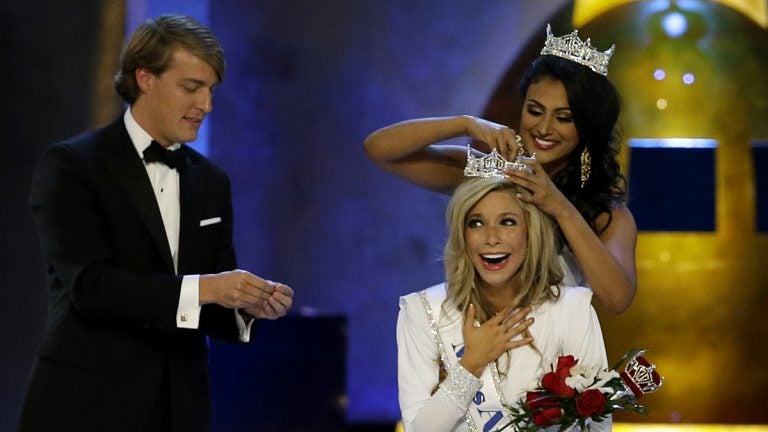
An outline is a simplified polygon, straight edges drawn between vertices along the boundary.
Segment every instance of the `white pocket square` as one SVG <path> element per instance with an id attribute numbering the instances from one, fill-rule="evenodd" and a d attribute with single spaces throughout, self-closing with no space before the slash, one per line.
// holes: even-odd
<path id="1" fill-rule="evenodd" d="M 218 223 L 222 222 L 221 221 L 221 217 L 215 217 L 213 218 L 205 219 L 200 221 L 200 227 L 201 227 Z"/>

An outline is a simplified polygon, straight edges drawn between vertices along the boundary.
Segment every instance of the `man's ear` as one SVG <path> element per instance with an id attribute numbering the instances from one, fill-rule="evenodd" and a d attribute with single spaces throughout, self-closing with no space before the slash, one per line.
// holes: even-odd
<path id="1" fill-rule="evenodd" d="M 139 67 L 134 71 L 135 75 L 136 81 L 140 91 L 143 93 L 147 93 L 147 92 L 152 85 L 156 77 L 153 73 L 148 70 L 149 69 Z"/>

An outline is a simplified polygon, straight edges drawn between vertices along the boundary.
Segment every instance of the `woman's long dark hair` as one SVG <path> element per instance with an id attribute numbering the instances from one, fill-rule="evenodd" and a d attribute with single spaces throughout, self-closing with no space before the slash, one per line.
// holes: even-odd
<path id="1" fill-rule="evenodd" d="M 554 176 L 553 182 L 574 205 L 596 232 L 595 220 L 601 214 L 609 211 L 615 205 L 626 202 L 627 195 L 625 178 L 621 172 L 618 159 L 620 137 L 615 129 L 620 109 L 620 102 L 618 93 L 610 81 L 605 77 L 580 64 L 555 56 L 545 55 L 537 58 L 528 68 L 520 84 L 521 95 L 524 99 L 530 85 L 544 78 L 550 78 L 562 82 L 567 92 L 568 101 L 579 136 L 579 143 L 570 155 L 568 165 Z M 580 156 L 586 145 L 591 157 L 591 175 L 582 189 L 581 185 L 581 167 Z M 610 216 L 608 222 L 601 230 L 611 223 Z"/>

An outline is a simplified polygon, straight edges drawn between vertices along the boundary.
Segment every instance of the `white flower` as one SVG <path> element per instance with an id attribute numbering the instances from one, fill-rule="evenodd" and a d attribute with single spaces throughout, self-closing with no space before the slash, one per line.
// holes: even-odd
<path id="1" fill-rule="evenodd" d="M 565 381 L 566 385 L 574 389 L 580 393 L 587 389 L 592 388 L 597 375 L 600 370 L 598 366 L 591 366 L 578 363 L 572 367 L 570 371 L 571 375 Z"/>
<path id="2" fill-rule="evenodd" d="M 570 369 L 571 375 L 580 375 L 586 378 L 591 379 L 595 379 L 595 378 L 600 370 L 599 366 L 591 365 L 586 365 L 578 363 Z"/>
<path id="3" fill-rule="evenodd" d="M 610 387 L 604 388 L 605 384 L 612 379 L 617 378 L 620 376 L 616 371 L 612 370 L 603 370 L 598 373 L 595 383 L 590 388 L 598 388 L 603 393 L 610 392 L 614 392 Z"/>
<path id="4" fill-rule="evenodd" d="M 565 379 L 565 384 L 574 389 L 580 393 L 587 389 L 593 381 L 593 379 L 588 378 L 581 375 L 573 375 Z"/>

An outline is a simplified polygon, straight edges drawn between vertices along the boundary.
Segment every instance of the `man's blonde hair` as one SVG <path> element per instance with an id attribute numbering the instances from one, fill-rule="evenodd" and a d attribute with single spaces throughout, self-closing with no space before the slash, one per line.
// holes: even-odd
<path id="1" fill-rule="evenodd" d="M 173 56 L 174 50 L 179 49 L 185 50 L 209 64 L 214 70 L 219 81 L 222 81 L 226 66 L 223 51 L 218 41 L 207 27 L 190 17 L 179 15 L 164 15 L 153 20 L 149 20 L 142 25 L 134 32 L 124 48 L 121 58 L 121 68 L 114 78 L 114 86 L 119 95 L 129 104 L 133 104 L 140 95 L 139 87 L 135 77 L 135 71 L 139 68 L 145 68 L 155 75 L 160 75 L 170 67 Z"/>

